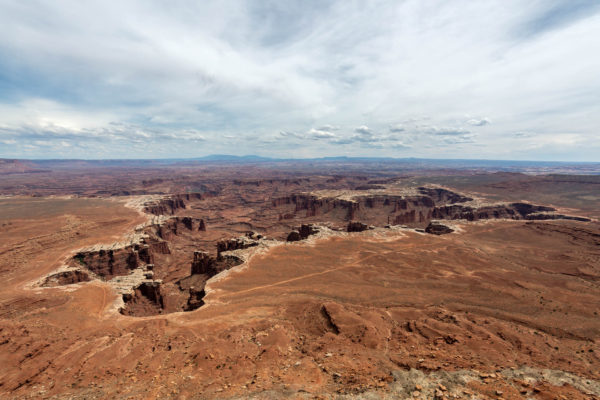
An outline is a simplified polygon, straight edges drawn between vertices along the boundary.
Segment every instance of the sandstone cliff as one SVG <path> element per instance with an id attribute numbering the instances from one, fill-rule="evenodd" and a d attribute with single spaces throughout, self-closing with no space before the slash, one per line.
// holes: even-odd
<path id="1" fill-rule="evenodd" d="M 161 223 L 154 226 L 155 232 L 161 239 L 168 240 L 174 235 L 177 235 L 184 231 L 193 232 L 201 232 L 206 231 L 206 225 L 203 219 L 191 217 L 178 217 L 171 217 Z"/>
<path id="2" fill-rule="evenodd" d="M 478 205 L 472 198 L 441 188 L 431 188 L 421 187 L 417 189 L 418 194 L 401 195 L 393 194 L 360 194 L 353 196 L 351 192 L 344 198 L 340 196 L 322 197 L 310 194 L 297 194 L 273 199 L 270 205 L 278 211 L 278 220 L 307 219 L 315 221 L 346 222 L 357 220 L 369 225 L 383 226 L 388 224 L 401 225 L 424 226 L 433 219 L 461 219 L 471 221 L 483 219 L 572 219 L 585 221 L 587 218 L 573 217 L 554 213 L 555 208 L 524 203 Z M 291 239 L 296 238 L 293 233 Z"/>
<path id="3" fill-rule="evenodd" d="M 147 213 L 157 215 L 173 215 L 177 210 L 186 208 L 186 202 L 193 200 L 201 200 L 208 196 L 207 194 L 195 193 L 188 193 L 184 194 L 178 194 L 167 197 L 154 202 L 150 202 L 145 205 L 144 210 Z"/>

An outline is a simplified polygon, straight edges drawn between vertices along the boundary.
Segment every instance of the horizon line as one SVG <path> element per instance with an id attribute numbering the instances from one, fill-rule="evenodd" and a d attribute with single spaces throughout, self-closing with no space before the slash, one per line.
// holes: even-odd
<path id="1" fill-rule="evenodd" d="M 238 160 L 243 161 L 266 162 L 305 161 L 322 161 L 338 159 L 357 160 L 414 160 L 437 161 L 474 161 L 497 162 L 516 162 L 521 163 L 525 162 L 538 163 L 584 164 L 598 164 L 600 161 L 576 161 L 554 160 L 518 159 L 475 158 L 438 158 L 416 157 L 366 156 L 332 156 L 310 157 L 272 157 L 249 154 L 240 156 L 229 154 L 210 154 L 205 156 L 193 157 L 175 157 L 153 158 L 16 158 L 0 157 L 0 160 L 34 161 L 53 161 L 57 162 L 80 161 L 90 162 L 115 161 L 219 161 L 224 162 Z"/>

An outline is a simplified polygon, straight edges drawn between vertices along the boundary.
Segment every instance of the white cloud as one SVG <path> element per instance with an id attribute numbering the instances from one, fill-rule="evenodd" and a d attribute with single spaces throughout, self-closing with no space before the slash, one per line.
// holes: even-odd
<path id="1" fill-rule="evenodd" d="M 328 139 L 336 137 L 335 133 L 325 130 L 324 130 L 314 129 L 314 128 L 309 130 L 308 135 L 309 136 L 313 138 L 320 139 Z"/>
<path id="2" fill-rule="evenodd" d="M 427 126 L 421 126 L 418 130 L 424 133 L 441 136 L 459 136 L 471 133 L 469 131 L 461 127 L 449 127 Z"/>
<path id="3" fill-rule="evenodd" d="M 335 126 L 327 124 L 317 128 L 317 129 L 321 131 L 326 131 L 331 132 L 336 131 L 340 129 L 338 126 Z"/>
<path id="4" fill-rule="evenodd" d="M 394 133 L 403 132 L 406 130 L 403 124 L 396 124 L 389 127 L 389 131 Z"/>
<path id="5" fill-rule="evenodd" d="M 516 132 L 512 134 L 513 137 L 518 138 L 526 138 L 535 137 L 535 134 L 530 132 Z"/>
<path id="6" fill-rule="evenodd" d="M 130 144 L 142 144 L 149 155 L 189 156 L 220 152 L 282 156 L 300 154 L 311 156 L 344 154 L 365 155 L 395 155 L 392 144 L 412 147 L 412 156 L 454 157 L 460 145 L 460 157 L 554 158 L 568 142 L 569 152 L 560 155 L 572 159 L 597 159 L 600 149 L 596 134 L 600 121 L 600 53 L 594 52 L 600 36 L 600 9 L 595 2 L 573 4 L 566 0 L 527 3 L 517 0 L 499 2 L 392 0 L 358 3 L 335 0 L 331 2 L 262 2 L 225 0 L 182 3 L 175 7 L 156 1 L 103 2 L 99 1 L 29 2 L 10 0 L 0 4 L 0 77 L 5 83 L 0 100 L 0 157 L 18 156 L 20 149 L 36 149 L 35 141 L 76 144 L 95 143 L 82 149 L 81 157 L 94 157 L 99 142 L 106 141 L 115 154 L 131 154 Z M 504 152 L 527 139 L 510 132 L 535 132 L 538 145 L 515 155 Z M 277 155 L 257 144 L 278 142 Z"/>
<path id="7" fill-rule="evenodd" d="M 466 121 L 467 123 L 468 124 L 474 126 L 484 126 L 489 124 L 492 122 L 487 118 L 484 118 L 480 119 L 470 119 Z"/>
<path id="8" fill-rule="evenodd" d="M 372 133 L 368 126 L 363 125 L 354 129 L 355 132 L 361 135 L 372 135 Z"/>

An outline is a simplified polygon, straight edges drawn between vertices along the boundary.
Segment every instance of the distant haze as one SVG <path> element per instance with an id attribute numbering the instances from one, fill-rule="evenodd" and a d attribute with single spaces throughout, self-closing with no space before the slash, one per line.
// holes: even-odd
<path id="1" fill-rule="evenodd" d="M 271 157 L 359 156 L 587 161 L 600 161 L 600 2 L 596 0 L 494 0 L 327 1 L 12 1 L 0 2 L 0 158 L 160 158 L 199 157 L 211 154 L 257 155 Z"/>

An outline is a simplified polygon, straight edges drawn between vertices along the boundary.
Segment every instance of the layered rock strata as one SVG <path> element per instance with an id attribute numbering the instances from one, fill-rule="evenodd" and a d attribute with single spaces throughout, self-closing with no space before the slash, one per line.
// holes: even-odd
<path id="1" fill-rule="evenodd" d="M 149 202 L 145 205 L 144 210 L 147 213 L 157 215 L 173 215 L 178 209 L 186 209 L 186 202 L 193 200 L 201 200 L 207 197 L 207 194 L 197 193 L 188 193 L 182 194 L 171 195 L 155 201 Z"/>
<path id="2" fill-rule="evenodd" d="M 425 227 L 431 220 L 440 219 L 476 221 L 482 219 L 566 219 L 590 221 L 586 218 L 569 216 L 555 213 L 555 208 L 520 202 L 510 203 L 482 204 L 472 198 L 441 188 L 420 187 L 407 194 L 383 194 L 367 192 L 354 194 L 350 192 L 343 195 L 321 196 L 313 194 L 297 194 L 273 199 L 270 205 L 278 210 L 278 220 L 304 219 L 346 222 L 357 220 L 367 224 L 380 226 L 387 225 L 408 225 Z"/>
<path id="3" fill-rule="evenodd" d="M 290 242 L 303 240 L 319 232 L 319 228 L 311 224 L 302 224 L 300 227 L 290 232 L 287 237 L 286 241 Z"/>

